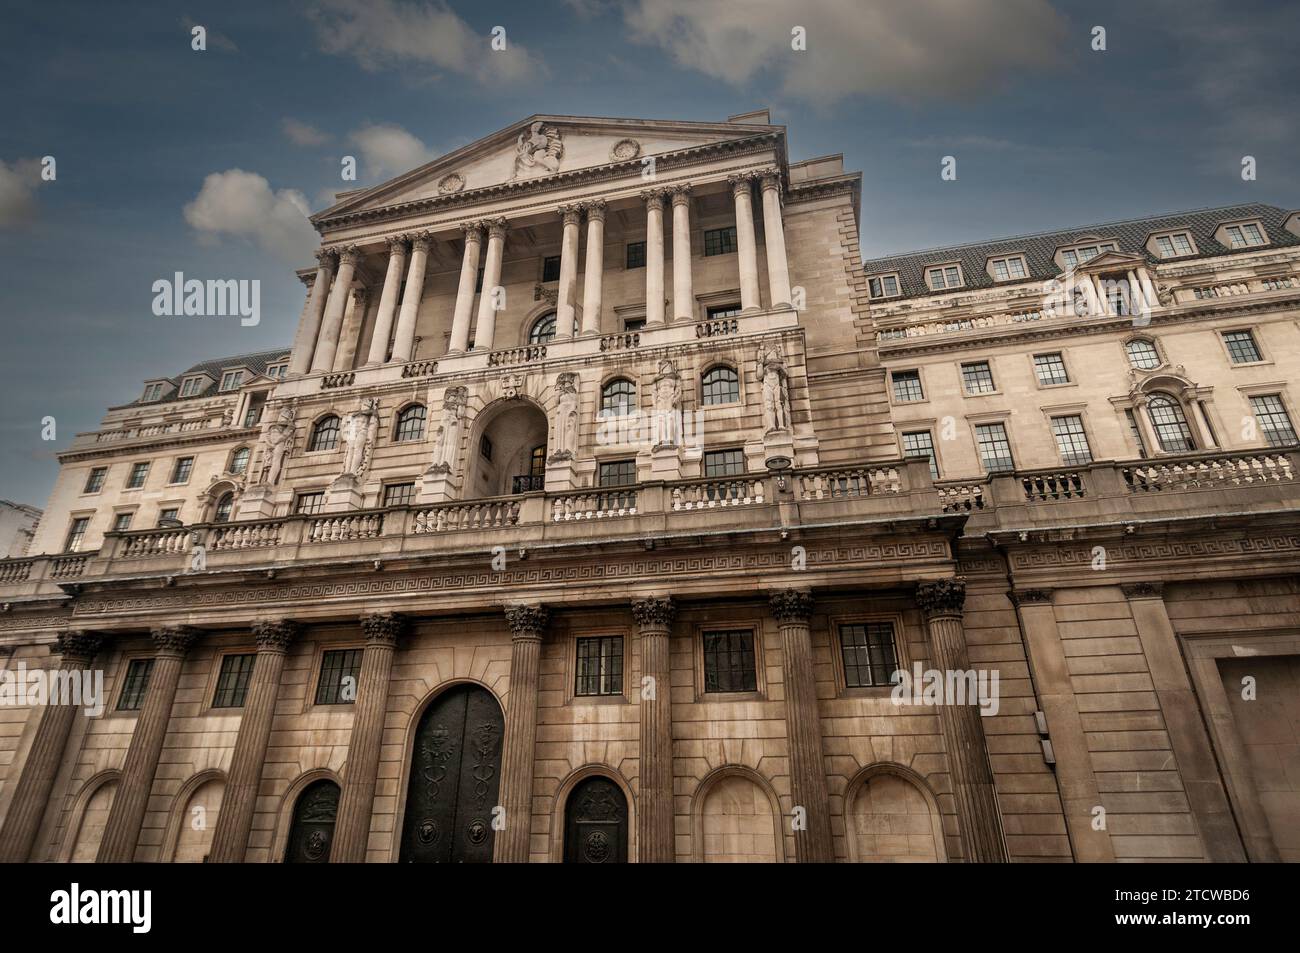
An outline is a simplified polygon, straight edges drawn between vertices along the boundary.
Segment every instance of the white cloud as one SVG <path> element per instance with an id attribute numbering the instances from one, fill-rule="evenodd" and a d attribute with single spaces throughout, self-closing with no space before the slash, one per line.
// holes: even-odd
<path id="1" fill-rule="evenodd" d="M 437 154 L 415 136 L 399 125 L 386 123 L 365 125 L 351 133 L 349 139 L 360 151 L 364 170 L 367 176 L 375 180 L 383 180 L 409 171 L 430 161 Z"/>
<path id="2" fill-rule="evenodd" d="M 797 6 L 784 0 L 747 0 L 739 17 L 734 0 L 638 0 L 624 9 L 633 40 L 665 49 L 677 63 L 742 88 L 762 72 L 778 75 L 784 92 L 807 102 L 826 103 L 857 94 L 912 100 L 936 97 L 966 97 L 996 87 L 1015 71 L 1050 67 L 1056 62 L 1066 23 L 1047 0 L 914 0 L 865 3 L 860 0 L 806 0 Z M 806 29 L 806 51 L 792 50 L 792 31 L 797 25 Z"/>
<path id="3" fill-rule="evenodd" d="M 487 83 L 508 83 L 537 79 L 546 69 L 524 46 L 516 42 L 507 29 L 505 50 L 493 51 L 490 34 L 477 32 L 443 0 L 318 0 L 307 12 L 316 25 L 319 47 L 327 53 L 350 56 L 366 70 L 406 69 L 413 65 L 425 65 Z"/>
<path id="4" fill-rule="evenodd" d="M 307 147 L 321 146 L 329 140 L 330 136 L 309 124 L 291 117 L 285 117 L 281 123 L 281 129 L 285 136 L 296 145 Z"/>
<path id="5" fill-rule="evenodd" d="M 0 160 L 0 227 L 24 224 L 30 221 L 34 216 L 36 208 L 35 190 L 42 182 L 40 161 L 36 159 L 18 159 L 11 166 Z"/>
<path id="6" fill-rule="evenodd" d="M 223 235 L 240 237 L 254 242 L 258 247 L 284 261 L 299 263 L 309 259 L 320 240 L 307 218 L 309 212 L 307 200 L 301 192 L 291 189 L 273 191 L 268 181 L 258 174 L 237 169 L 207 175 L 199 193 L 184 209 L 184 218 L 204 239 L 213 240 Z"/>

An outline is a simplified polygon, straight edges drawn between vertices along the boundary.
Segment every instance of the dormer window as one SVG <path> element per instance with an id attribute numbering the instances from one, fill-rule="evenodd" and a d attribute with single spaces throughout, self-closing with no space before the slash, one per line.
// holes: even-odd
<path id="1" fill-rule="evenodd" d="M 1061 251 L 1061 259 L 1067 269 L 1072 269 L 1091 260 L 1104 252 L 1118 250 L 1115 242 L 1098 242 L 1098 243 L 1079 246 L 1065 249 Z"/>
<path id="2" fill-rule="evenodd" d="M 1161 258 L 1175 258 L 1195 254 L 1195 249 L 1190 234 L 1186 232 L 1176 232 L 1167 234 L 1155 236 L 1155 244 Z"/>
<path id="3" fill-rule="evenodd" d="M 871 298 L 883 298 L 896 296 L 900 293 L 899 288 L 899 280 L 896 274 L 873 276 L 869 280 L 869 292 Z"/>
<path id="4" fill-rule="evenodd" d="M 927 281 L 931 289 L 936 291 L 961 287 L 964 283 L 962 279 L 960 265 L 947 265 L 927 269 Z"/>
<path id="5" fill-rule="evenodd" d="M 989 263 L 990 273 L 996 281 L 1004 281 L 1016 279 L 1023 279 L 1027 277 L 1027 270 L 1024 258 L 1018 255 L 991 259 Z"/>
<path id="6" fill-rule="evenodd" d="M 280 364 L 267 365 L 266 376 L 273 379 L 282 380 L 287 376 L 288 363 L 280 363 Z"/>
<path id="7" fill-rule="evenodd" d="M 143 402 L 155 402 L 161 399 L 165 384 L 161 383 L 153 383 L 146 386 L 142 399 Z"/>
<path id="8" fill-rule="evenodd" d="M 239 389 L 243 381 L 243 371 L 228 371 L 223 374 L 220 386 L 221 391 L 227 391 Z"/>
<path id="9" fill-rule="evenodd" d="M 1257 223 L 1242 223 L 1244 224 L 1229 225 L 1225 230 L 1228 239 L 1228 243 L 1231 248 L 1257 247 L 1268 243 L 1261 226 Z"/>
<path id="10" fill-rule="evenodd" d="M 198 394 L 204 389 L 204 378 L 198 376 L 186 378 L 183 382 L 180 393 L 180 397 L 190 397 Z"/>

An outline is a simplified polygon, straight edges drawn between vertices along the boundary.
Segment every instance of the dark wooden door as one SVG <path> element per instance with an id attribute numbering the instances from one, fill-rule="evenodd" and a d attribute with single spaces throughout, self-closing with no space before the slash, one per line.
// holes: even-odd
<path id="1" fill-rule="evenodd" d="M 455 686 L 433 701 L 422 718 L 415 735 L 400 857 L 403 862 L 491 862 L 494 842 L 493 810 L 498 804 L 500 764 L 504 727 L 502 712 L 491 693 L 478 686 Z"/>
<path id="2" fill-rule="evenodd" d="M 621 788 L 608 778 L 596 776 L 580 782 L 571 793 L 566 806 L 565 845 L 565 863 L 624 863 L 627 858 L 627 803 Z"/>
<path id="3" fill-rule="evenodd" d="M 340 787 L 332 781 L 323 779 L 312 783 L 301 793 L 297 801 L 285 859 L 287 863 L 328 863 L 330 854 L 340 793 Z"/>

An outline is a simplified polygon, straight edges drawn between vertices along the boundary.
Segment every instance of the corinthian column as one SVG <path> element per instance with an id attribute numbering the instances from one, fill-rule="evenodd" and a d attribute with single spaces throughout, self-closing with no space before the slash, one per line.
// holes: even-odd
<path id="1" fill-rule="evenodd" d="M 663 229 L 663 190 L 643 191 L 642 196 L 646 203 L 647 212 L 646 259 L 646 326 L 654 326 L 664 324 L 664 252 Z"/>
<path id="2" fill-rule="evenodd" d="M 596 201 L 586 205 L 587 221 L 587 241 L 584 274 L 583 316 L 581 334 L 599 334 L 602 302 L 604 223 L 605 219 L 605 202 Z"/>
<path id="3" fill-rule="evenodd" d="M 325 309 L 323 319 L 311 364 L 311 373 L 327 373 L 332 370 L 341 333 L 345 307 L 349 299 L 356 266 L 359 260 L 359 252 L 355 246 L 349 246 L 340 252 L 338 272 L 333 282 Z"/>
<path id="4" fill-rule="evenodd" d="M 736 221 L 738 260 L 742 311 L 758 310 L 761 306 L 759 288 L 756 245 L 751 194 L 751 177 L 747 175 L 738 175 L 727 178 L 732 187 Z"/>
<path id="5" fill-rule="evenodd" d="M 100 863 L 130 863 L 133 859 L 170 718 L 174 698 L 184 658 L 198 637 L 198 631 L 189 627 L 177 626 L 157 629 L 152 633 L 155 655 L 144 700 L 126 756 L 121 778 L 99 847 L 96 860 Z"/>
<path id="6" fill-rule="evenodd" d="M 770 303 L 773 308 L 791 305 L 791 292 L 781 207 L 781 182 L 778 172 L 772 171 L 762 175 L 761 184 Z"/>
<path id="7" fill-rule="evenodd" d="M 391 238 L 388 242 L 389 254 L 388 263 L 368 355 L 365 366 L 381 365 L 387 360 L 389 342 L 393 329 L 393 325 L 406 255 L 405 241 L 400 238 Z"/>
<path id="8" fill-rule="evenodd" d="M 542 606 L 514 605 L 506 608 L 506 618 L 511 632 L 512 644 L 509 694 L 506 709 L 500 794 L 505 813 L 505 827 L 495 839 L 494 861 L 524 863 L 529 857 L 531 822 L 531 803 L 533 782 L 540 647 L 548 619 L 548 611 Z"/>
<path id="9" fill-rule="evenodd" d="M 463 225 L 464 247 L 448 353 L 462 353 L 467 349 L 473 305 L 476 288 L 483 228 L 479 222 Z"/>
<path id="10" fill-rule="evenodd" d="M 956 699 L 945 699 L 938 709 L 944 736 L 965 857 L 968 862 L 1008 862 L 1008 857 L 986 741 L 978 705 L 970 698 L 966 704 L 956 704 Z M 926 618 L 932 663 L 941 673 L 966 673 L 970 668 L 962 621 L 965 592 L 964 580 L 947 579 L 920 585 L 917 590 L 917 601 Z"/>
<path id="11" fill-rule="evenodd" d="M 652 598 L 632 602 L 632 613 L 638 624 L 644 687 L 640 695 L 640 775 L 637 826 L 638 861 L 645 863 L 672 863 L 674 858 L 673 783 L 669 640 L 675 609 L 671 598 Z"/>
<path id="12" fill-rule="evenodd" d="M 0 832 L 0 863 L 20 863 L 29 860 L 54 783 L 78 706 L 66 703 L 68 699 L 61 696 L 43 708 L 33 741 L 16 783 L 14 794 Z M 74 680 L 80 681 L 102 643 L 99 636 L 80 631 L 69 631 L 57 636 L 56 650 L 61 656 L 58 672 L 63 686 Z M 82 697 L 82 706 L 88 705 L 94 700 Z"/>
<path id="13" fill-rule="evenodd" d="M 409 362 L 412 358 L 420 301 L 422 296 L 427 258 L 431 240 L 427 234 L 422 233 L 413 237 L 411 259 L 394 340 L 391 361 L 395 363 Z"/>
<path id="14" fill-rule="evenodd" d="M 500 286 L 504 245 L 507 228 L 506 219 L 499 219 L 488 223 L 488 244 L 484 269 L 484 278 L 479 300 L 475 333 L 475 350 L 491 350 L 494 343 L 497 296 L 494 292 Z"/>
<path id="15" fill-rule="evenodd" d="M 364 863 L 369 834 L 391 670 L 396 643 L 403 627 L 402 617 L 392 613 L 377 613 L 362 617 L 361 622 L 366 640 L 358 682 L 354 717 L 330 856 L 330 863 Z"/>
<path id="16" fill-rule="evenodd" d="M 257 651 L 211 850 L 210 861 L 214 863 L 237 863 L 244 861 L 280 687 L 280 680 L 288 648 L 297 635 L 297 624 L 287 620 L 257 622 L 253 627 Z"/>
<path id="17" fill-rule="evenodd" d="M 788 589 L 770 594 L 769 605 L 780 629 L 783 655 L 786 721 L 793 805 L 804 810 L 805 829 L 795 829 L 796 856 L 799 862 L 830 862 L 834 860 L 829 820 L 830 812 L 823 753 L 821 725 L 813 669 L 810 628 L 813 601 L 810 593 L 802 590 Z"/>
<path id="18" fill-rule="evenodd" d="M 692 285 L 692 264 L 689 214 L 691 198 L 691 186 L 683 185 L 673 189 L 672 199 L 673 249 L 672 253 L 673 269 L 673 316 L 675 321 L 694 321 L 694 301 Z"/>
<path id="19" fill-rule="evenodd" d="M 335 254 L 322 249 L 317 252 L 318 266 L 312 286 L 307 310 L 297 330 L 287 375 L 297 377 L 307 373 L 311 365 L 335 268 Z"/>
<path id="20" fill-rule="evenodd" d="M 575 296 L 581 210 L 577 206 L 560 207 L 563 225 L 560 272 L 558 285 L 555 340 L 564 340 L 572 337 L 575 318 Z"/>

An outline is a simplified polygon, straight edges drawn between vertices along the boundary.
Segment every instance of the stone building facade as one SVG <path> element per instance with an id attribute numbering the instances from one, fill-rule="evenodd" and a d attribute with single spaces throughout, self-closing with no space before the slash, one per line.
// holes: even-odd
<path id="1" fill-rule="evenodd" d="M 534 116 L 385 184 L 347 194 L 313 219 L 323 239 L 291 348 L 206 362 L 155 381 L 63 452 L 61 472 L 28 556 L 0 561 L 0 676 L 39 673 L 52 688 L 102 673 L 101 706 L 46 703 L 27 691 L 0 707 L 0 859 L 43 861 L 1038 861 L 1294 859 L 1300 852 L 1295 675 L 1299 648 L 1293 395 L 1300 298 L 1300 221 L 1277 208 L 1249 205 L 863 262 L 858 249 L 862 179 L 833 156 L 790 162 L 785 131 L 761 112 L 712 123 Z M 901 699 L 897 671 L 917 682 Z"/>

